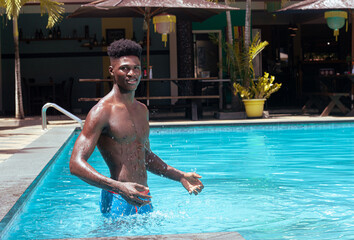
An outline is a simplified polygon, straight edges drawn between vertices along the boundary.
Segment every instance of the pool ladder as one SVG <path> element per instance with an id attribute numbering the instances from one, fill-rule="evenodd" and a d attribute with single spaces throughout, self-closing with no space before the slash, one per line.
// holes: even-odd
<path id="1" fill-rule="evenodd" d="M 43 130 L 47 130 L 47 121 L 46 112 L 49 107 L 52 107 L 56 109 L 65 115 L 72 119 L 76 121 L 80 124 L 81 130 L 83 127 L 83 125 L 82 120 L 77 117 L 63 108 L 58 105 L 54 103 L 46 103 L 42 108 L 42 128 Z"/>

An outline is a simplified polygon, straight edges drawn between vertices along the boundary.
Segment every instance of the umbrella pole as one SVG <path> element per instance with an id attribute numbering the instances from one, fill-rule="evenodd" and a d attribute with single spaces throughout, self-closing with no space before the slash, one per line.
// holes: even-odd
<path id="1" fill-rule="evenodd" d="M 354 71 L 354 10 L 351 10 L 351 22 L 352 28 L 351 45 L 352 52 L 351 54 L 352 60 L 351 58 L 352 70 L 351 74 L 354 74 L 353 69 Z M 354 84 L 353 75 L 351 78 L 352 82 L 351 97 L 351 109 L 354 109 Z"/>
<path id="2" fill-rule="evenodd" d="M 147 98 L 147 106 L 149 106 L 149 84 L 151 76 L 150 75 L 150 16 L 148 16 L 147 19 L 147 50 L 147 69 L 148 73 L 147 90 L 146 88 L 147 94 L 146 92 Z"/>

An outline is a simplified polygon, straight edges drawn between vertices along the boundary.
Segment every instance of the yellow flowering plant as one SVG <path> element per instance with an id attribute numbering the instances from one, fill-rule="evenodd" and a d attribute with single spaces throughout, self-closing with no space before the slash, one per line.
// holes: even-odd
<path id="1" fill-rule="evenodd" d="M 242 99 L 265 99 L 269 98 L 271 94 L 279 90 L 282 84 L 280 83 L 274 83 L 275 78 L 274 76 L 270 76 L 269 73 L 265 72 L 263 76 L 259 77 L 258 80 L 255 80 L 251 79 L 250 84 L 250 86 L 246 87 L 242 85 L 239 83 L 234 82 L 233 85 L 233 91 L 235 95 L 239 94 Z"/>

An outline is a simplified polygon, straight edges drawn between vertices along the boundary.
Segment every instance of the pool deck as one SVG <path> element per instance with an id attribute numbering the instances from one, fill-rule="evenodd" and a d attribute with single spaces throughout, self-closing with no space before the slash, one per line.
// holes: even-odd
<path id="1" fill-rule="evenodd" d="M 22 120 L 17 120 L 13 118 L 0 118 L 0 214 L 0 220 L 5 220 L 9 219 L 9 212 L 17 201 L 36 178 L 62 145 L 68 138 L 73 131 L 79 124 L 65 117 L 57 116 L 48 116 L 49 125 L 47 131 L 42 130 L 40 117 L 33 117 Z M 354 117 L 335 116 L 321 117 L 317 115 L 300 115 L 282 114 L 274 115 L 271 114 L 269 118 L 265 119 L 216 120 L 214 119 L 199 121 L 172 120 L 164 121 L 158 121 L 154 120 L 150 122 L 150 126 L 172 126 L 207 125 L 236 125 L 259 124 L 303 123 L 334 122 L 354 122 Z M 244 238 L 235 232 L 225 233 L 193 234 L 129 237 L 120 237 L 119 239 L 163 239 L 169 240 L 174 239 L 235 239 L 240 240 Z M 118 239 L 114 237 L 108 238 L 97 238 L 100 239 Z M 0 223 L 0 235 L 3 226 Z M 80 118 L 84 119 L 84 116 Z"/>

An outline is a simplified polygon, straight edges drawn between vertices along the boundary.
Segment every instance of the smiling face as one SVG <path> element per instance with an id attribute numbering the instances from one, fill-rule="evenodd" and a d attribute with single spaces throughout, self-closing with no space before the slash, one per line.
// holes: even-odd
<path id="1" fill-rule="evenodd" d="M 114 83 L 118 85 L 119 89 L 125 91 L 135 91 L 137 88 L 140 82 L 141 76 L 141 64 L 140 60 L 137 56 L 129 55 L 130 56 L 125 56 L 118 58 L 111 58 L 111 66 L 109 67 L 109 71 L 113 77 L 114 79 Z"/>

